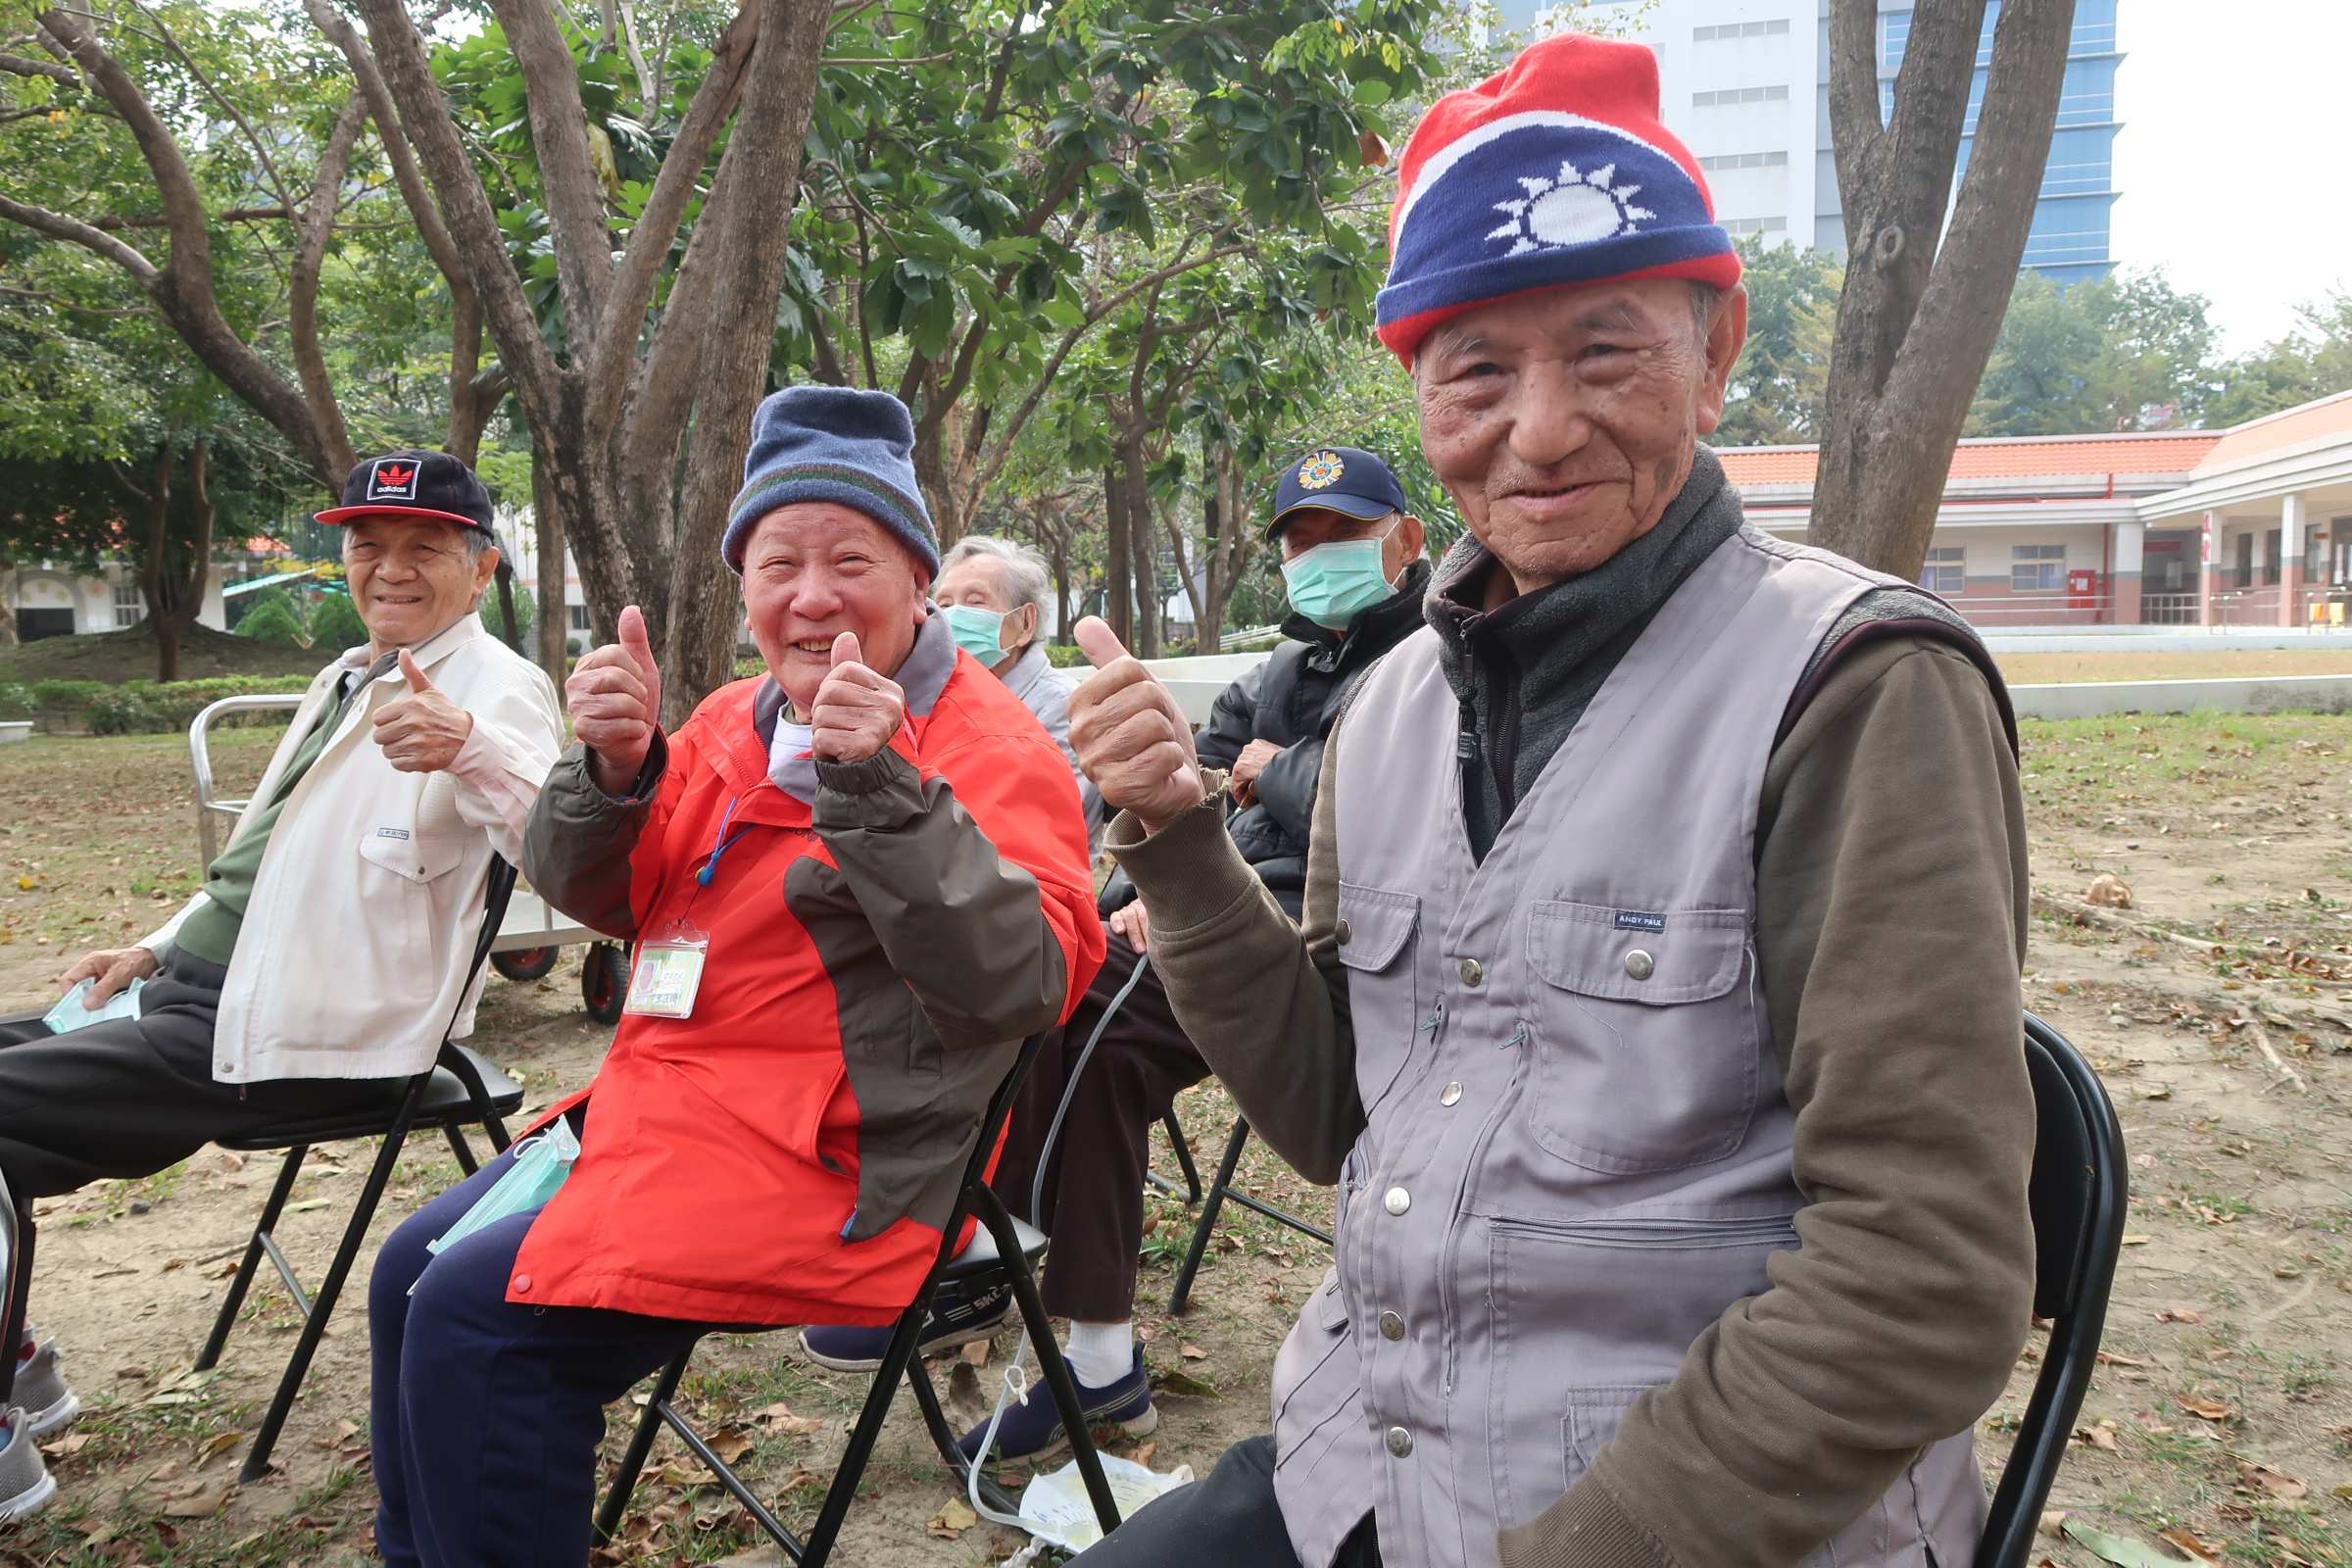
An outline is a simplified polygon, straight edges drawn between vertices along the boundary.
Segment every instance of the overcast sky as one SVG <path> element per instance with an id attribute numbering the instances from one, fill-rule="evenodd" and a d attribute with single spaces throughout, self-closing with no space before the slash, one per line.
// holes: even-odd
<path id="1" fill-rule="evenodd" d="M 2113 255 L 2121 267 L 2164 266 L 2176 287 L 2207 295 L 2227 351 L 2240 352 L 2289 331 L 2295 305 L 2352 285 L 2352 5 L 2331 0 L 2121 0 L 2118 37 L 2127 57 L 2119 69 Z"/>

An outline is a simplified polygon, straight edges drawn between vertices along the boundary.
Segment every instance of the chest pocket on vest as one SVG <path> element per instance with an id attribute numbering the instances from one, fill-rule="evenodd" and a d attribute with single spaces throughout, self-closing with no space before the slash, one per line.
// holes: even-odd
<path id="1" fill-rule="evenodd" d="M 1690 909 L 1636 913 L 1593 905 L 1549 900 L 1532 906 L 1527 939 L 1531 969 L 1544 983 L 1535 1002 L 1536 1069 L 1530 1101 L 1533 1137 L 1545 1151 L 1582 1168 L 1609 1174 L 1666 1173 L 1727 1157 L 1744 1142 L 1758 1096 L 1762 1018 L 1744 914 L 1737 910 Z"/>
<path id="2" fill-rule="evenodd" d="M 1348 991 L 1360 1097 L 1367 1113 L 1388 1094 L 1418 1044 L 1420 1019 L 1412 943 L 1420 912 L 1419 896 L 1342 882 L 1339 899 L 1338 956 L 1348 974 Z"/>

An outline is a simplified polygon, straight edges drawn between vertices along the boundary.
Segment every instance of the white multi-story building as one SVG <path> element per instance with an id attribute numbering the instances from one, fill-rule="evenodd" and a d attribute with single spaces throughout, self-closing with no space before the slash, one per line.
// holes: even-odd
<path id="1" fill-rule="evenodd" d="M 1599 0 L 1561 6 L 1546 0 L 1499 0 L 1503 31 L 1533 37 L 1560 25 L 1592 25 L 1628 33 L 1652 46 L 1660 62 L 1663 118 L 1700 161 L 1715 199 L 1719 220 L 1735 236 L 1761 235 L 1843 254 L 1845 242 L 1828 114 L 1828 0 Z M 2117 0 L 2079 0 L 2055 131 L 2023 264 L 2064 282 L 2104 275 L 2110 270 L 2109 216 L 2115 198 L 2112 146 L 2116 131 Z M 1881 5 L 1878 59 L 1882 112 L 1889 106 L 1914 16 L 1910 5 Z M 1987 8 L 1960 158 L 1964 171 L 1981 106 L 1999 0 Z M 1612 12 L 1622 13 L 1623 27 L 1610 26 Z"/>

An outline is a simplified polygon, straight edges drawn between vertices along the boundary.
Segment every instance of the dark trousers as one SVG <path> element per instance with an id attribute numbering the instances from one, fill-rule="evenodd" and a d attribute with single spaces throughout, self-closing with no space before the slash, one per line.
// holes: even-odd
<path id="1" fill-rule="evenodd" d="M 993 1186 L 1013 1212 L 1024 1214 L 1053 1238 L 1040 1286 L 1048 1312 L 1077 1321 L 1114 1323 L 1131 1317 L 1136 1287 L 1150 1134 L 1180 1091 L 1208 1077 L 1208 1067 L 1177 1022 L 1156 970 L 1147 970 L 1104 1032 L 1085 1070 L 1051 1154 L 1044 1150 L 1046 1136 L 1087 1042 L 1139 962 L 1137 953 L 1122 937 L 1110 934 L 1104 964 L 1063 1029 L 1049 1037 L 1019 1094 Z M 1031 1195 L 1041 1156 L 1045 1157 L 1046 1179 L 1039 1212 L 1031 1213 Z"/>
<path id="2" fill-rule="evenodd" d="M 0 1024 L 0 1168 L 19 1199 L 60 1196 L 99 1179 L 147 1177 L 191 1155 L 208 1143 L 286 1121 L 371 1107 L 400 1095 L 406 1080 L 288 1079 L 226 1085 L 213 1079 L 213 1030 L 225 969 L 176 954 L 141 992 L 142 1015 L 54 1036 L 41 1023 Z"/>
<path id="3" fill-rule="evenodd" d="M 371 1444 L 380 1501 L 376 1524 L 378 1552 L 393 1568 L 580 1568 L 590 1553 L 597 1451 L 605 1432 L 605 1407 L 713 1327 L 603 1309 L 513 1304 L 506 1299 L 510 1276 L 536 1207 L 487 1226 L 435 1255 L 426 1250 L 514 1162 L 511 1151 L 420 1208 L 394 1231 L 377 1257 L 369 1287 Z"/>
<path id="4" fill-rule="evenodd" d="M 1076 1560 L 1086 1568 L 1187 1568 L 1212 1563 L 1221 1568 L 1302 1568 L 1288 1536 L 1273 1488 L 1274 1440 L 1268 1435 L 1247 1440 L 1228 1449 L 1205 1479 L 1155 1499 Z M 1374 1523 L 1368 1512 L 1341 1546 L 1331 1568 L 1381 1568 L 1382 1560 Z"/>

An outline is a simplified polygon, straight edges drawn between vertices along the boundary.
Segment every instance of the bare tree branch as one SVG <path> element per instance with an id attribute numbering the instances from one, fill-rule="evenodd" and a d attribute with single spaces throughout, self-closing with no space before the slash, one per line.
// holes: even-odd
<path id="1" fill-rule="evenodd" d="M 85 88 L 81 76 L 68 66 L 0 52 L 0 72 L 13 74 L 47 77 L 67 86 L 79 90 Z"/>
<path id="2" fill-rule="evenodd" d="M 735 106 L 760 26 L 762 0 L 747 0 L 718 40 L 709 70 L 675 134 L 621 258 L 587 368 L 586 435 L 591 442 L 602 441 L 617 420 L 635 365 L 643 318 L 688 204 L 694 194 L 712 145 Z"/>
<path id="3" fill-rule="evenodd" d="M 1829 103 L 1836 168 L 1841 190 L 1862 185 L 1864 160 L 1873 152 L 1883 131 L 1878 79 L 1878 18 L 1876 0 L 1867 4 L 1833 7 L 1828 25 L 1830 60 Z M 1849 203 L 1844 211 L 1849 251 L 1861 243 L 1853 227 L 1858 219 Z"/>
<path id="4" fill-rule="evenodd" d="M 631 0 L 618 0 L 620 36 L 639 85 L 640 99 L 649 121 L 660 115 L 659 79 L 650 69 L 640 44 L 639 25 Z"/>
<path id="5" fill-rule="evenodd" d="M 0 195 L 0 218 L 58 239 L 76 244 L 123 268 L 145 288 L 161 270 L 140 252 L 123 242 L 79 220 L 33 205 L 19 203 Z"/>
<path id="6" fill-rule="evenodd" d="M 231 209 L 210 216 L 213 223 L 280 220 L 294 216 L 290 210 L 281 206 Z M 162 216 L 110 216 L 90 220 L 93 226 L 108 231 L 144 228 L 169 228 L 170 220 Z"/>
<path id="7" fill-rule="evenodd" d="M 593 363 L 612 279 L 612 239 L 607 222 L 602 188 L 590 149 L 575 62 L 547 0 L 490 0 L 524 81 L 526 105 L 558 270 L 559 290 L 576 361 Z"/>
<path id="8" fill-rule="evenodd" d="M 370 92 L 370 109 L 398 175 L 397 124 L 430 178 L 437 204 L 402 182 L 422 232 L 432 242 L 432 229 L 440 220 L 455 268 L 452 277 L 470 279 L 504 365 L 532 401 L 551 408 L 560 372 L 508 256 L 504 237 L 402 0 L 356 0 L 369 30 L 372 51 L 345 26 L 348 43 L 320 22 L 330 38 L 344 44 L 366 90 L 372 71 L 360 65 L 364 59 L 379 70 L 380 105 Z M 315 18 L 333 15 L 325 0 L 309 0 Z"/>
<path id="9" fill-rule="evenodd" d="M 323 258 L 334 228 L 339 190 L 368 112 L 364 95 L 355 89 L 339 115 L 317 166 L 308 203 L 299 225 L 288 289 L 290 345 L 299 380 L 309 401 L 328 462 L 339 471 L 347 472 L 357 462 L 319 342 L 317 305 Z"/>

